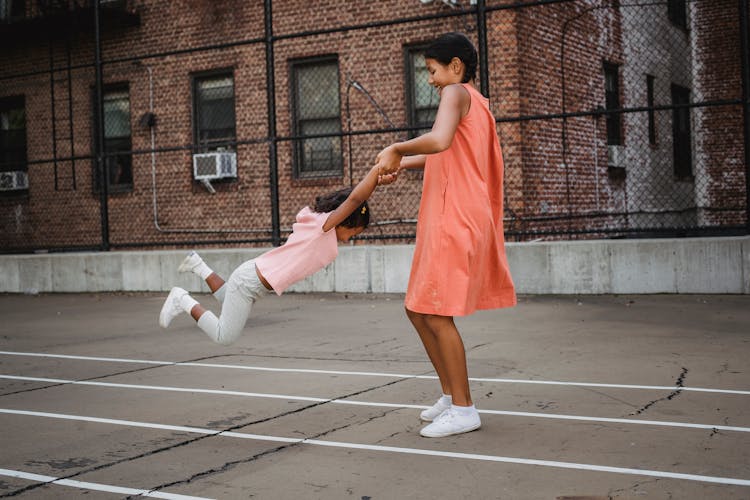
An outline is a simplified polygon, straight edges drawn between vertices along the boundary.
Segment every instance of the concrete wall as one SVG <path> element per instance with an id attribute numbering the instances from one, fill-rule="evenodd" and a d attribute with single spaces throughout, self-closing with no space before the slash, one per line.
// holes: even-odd
<path id="1" fill-rule="evenodd" d="M 750 294 L 750 237 L 716 238 L 516 243 L 507 243 L 508 256 L 518 294 L 694 293 Z M 178 274 L 177 269 L 186 252 L 182 250 L 95 253 L 74 253 L 0 256 L 0 292 L 23 293 L 55 292 L 140 291 L 165 291 L 176 285 L 195 291 L 209 291 L 197 276 Z M 406 291 L 413 248 L 410 244 L 391 246 L 358 246 L 340 247 L 339 258 L 329 266 L 291 288 L 292 292 L 376 292 L 399 293 Z M 225 278 L 242 262 L 262 253 L 262 249 L 200 250 L 204 260 Z"/>

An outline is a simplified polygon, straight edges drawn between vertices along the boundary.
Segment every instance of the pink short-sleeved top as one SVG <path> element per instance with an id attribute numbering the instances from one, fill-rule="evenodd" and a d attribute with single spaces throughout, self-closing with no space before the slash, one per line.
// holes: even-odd
<path id="1" fill-rule="evenodd" d="M 334 261 L 338 253 L 338 244 L 335 227 L 324 233 L 322 228 L 331 213 L 314 213 L 309 207 L 305 207 L 298 213 L 290 235 L 285 244 L 266 252 L 255 260 L 256 267 L 271 286 L 278 296 L 291 285 L 311 275 Z"/>

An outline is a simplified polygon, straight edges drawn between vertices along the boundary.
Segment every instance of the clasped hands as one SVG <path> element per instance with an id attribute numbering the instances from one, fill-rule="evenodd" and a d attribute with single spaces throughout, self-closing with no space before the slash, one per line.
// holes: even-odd
<path id="1" fill-rule="evenodd" d="M 377 156 L 375 166 L 378 170 L 378 185 L 385 185 L 390 184 L 396 181 L 401 170 L 401 163 L 402 155 L 398 153 L 394 145 L 391 145 L 382 150 Z"/>

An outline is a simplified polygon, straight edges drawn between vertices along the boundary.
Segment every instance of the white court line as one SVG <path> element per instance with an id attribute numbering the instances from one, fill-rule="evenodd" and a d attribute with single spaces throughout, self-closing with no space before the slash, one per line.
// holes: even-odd
<path id="1" fill-rule="evenodd" d="M 172 366 L 208 367 L 213 368 L 296 373 L 368 376 L 393 378 L 424 379 L 437 380 L 438 376 L 430 375 L 419 375 L 379 372 L 345 371 L 287 368 L 276 368 L 253 366 L 224 364 L 146 360 L 142 360 L 123 358 L 97 357 L 40 353 L 0 351 L 0 355 L 27 356 L 96 361 L 145 364 Z M 750 395 L 750 390 L 737 390 L 691 387 L 618 384 L 539 380 L 494 378 L 478 378 L 470 377 L 469 381 L 484 382 L 553 385 L 584 387 L 635 389 L 670 391 L 678 390 L 687 391 L 745 395 Z"/>
<path id="2" fill-rule="evenodd" d="M 0 375 L 0 379 L 79 385 L 107 387 L 115 388 L 197 393 L 234 396 L 305 401 L 377 407 L 425 409 L 430 406 L 398 403 L 387 403 L 311 397 L 277 394 L 180 387 L 114 383 L 91 381 L 79 381 L 62 379 L 4 375 Z M 718 430 L 737 432 L 750 432 L 750 428 L 745 427 L 648 420 L 582 416 L 570 415 L 477 409 L 479 413 L 496 415 L 585 421 L 642 425 Z"/>
<path id="3" fill-rule="evenodd" d="M 27 480 L 47 483 L 89 490 L 109 492 L 126 495 L 134 495 L 174 500 L 212 500 L 204 497 L 200 497 L 168 493 L 164 492 L 116 486 L 111 485 L 66 479 L 14 470 L 0 468 L 0 476 L 13 477 Z"/>
<path id="4" fill-rule="evenodd" d="M 303 444 L 350 449 L 355 449 L 428 456 L 528 465 L 534 465 L 546 467 L 604 472 L 704 482 L 726 485 L 750 486 L 750 480 L 726 477 L 700 475 L 644 469 L 615 467 L 590 464 L 532 459 L 442 451 L 425 449 L 363 444 L 359 443 L 343 442 L 249 434 L 234 432 L 220 432 L 212 429 L 192 428 L 123 420 L 31 411 L 7 409 L 0 409 L 0 413 L 102 423 L 117 425 L 184 431 L 206 434 L 255 440 Z"/>

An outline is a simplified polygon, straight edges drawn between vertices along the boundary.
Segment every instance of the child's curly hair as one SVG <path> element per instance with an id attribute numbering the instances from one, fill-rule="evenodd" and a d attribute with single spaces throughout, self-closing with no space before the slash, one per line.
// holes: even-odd
<path id="1" fill-rule="evenodd" d="M 352 188 L 347 188 L 332 192 L 316 197 L 315 204 L 313 210 L 318 213 L 327 213 L 332 211 L 339 207 L 348 197 L 352 193 Z M 356 228 L 360 227 L 367 228 L 370 220 L 370 210 L 366 200 L 339 225 L 349 228 Z"/>

